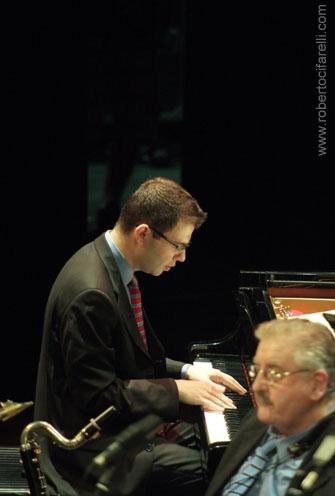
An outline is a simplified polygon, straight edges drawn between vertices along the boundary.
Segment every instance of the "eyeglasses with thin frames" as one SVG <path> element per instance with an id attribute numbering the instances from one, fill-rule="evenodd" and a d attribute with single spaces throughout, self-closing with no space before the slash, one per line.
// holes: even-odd
<path id="1" fill-rule="evenodd" d="M 187 243 L 177 242 L 171 240 L 162 233 L 156 229 L 150 226 L 149 226 L 152 231 L 167 242 L 174 246 L 177 251 L 180 252 L 181 252 L 187 249 L 191 244 L 191 242 Z"/>
<path id="2" fill-rule="evenodd" d="M 254 381 L 260 372 L 261 372 L 265 380 L 270 384 L 278 383 L 284 378 L 297 373 L 305 372 L 309 372 L 311 369 L 301 369 L 293 371 L 279 371 L 273 368 L 266 368 L 264 369 L 254 364 L 251 364 L 248 371 L 251 381 Z"/>

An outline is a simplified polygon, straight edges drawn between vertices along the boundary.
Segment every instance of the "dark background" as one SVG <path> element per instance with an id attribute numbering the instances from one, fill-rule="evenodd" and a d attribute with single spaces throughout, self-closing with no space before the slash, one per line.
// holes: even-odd
<path id="1" fill-rule="evenodd" d="M 208 222 L 196 233 L 185 263 L 158 279 L 142 275 L 143 297 L 148 312 L 170 355 L 187 360 L 187 345 L 190 341 L 220 336 L 229 331 L 237 318 L 233 295 L 240 269 L 334 271 L 334 189 L 332 183 L 332 144 L 329 140 L 333 114 L 329 103 L 327 157 L 318 158 L 317 146 L 316 83 L 316 4 L 239 3 L 150 0 L 109 2 L 109 12 L 99 12 L 91 7 L 51 12 L 31 7 L 8 13 L 4 67 L 8 76 L 8 87 L 4 97 L 3 132 L 6 137 L 3 158 L 3 255 L 1 377 L 0 400 L 28 401 L 33 399 L 44 307 L 51 284 L 67 257 L 99 231 L 111 226 L 118 210 L 119 197 L 139 160 L 139 151 L 144 144 L 150 152 L 150 175 L 175 162 L 180 164 L 182 184 L 194 194 L 209 215 Z M 111 164 L 105 206 L 97 214 L 96 233 L 87 224 L 89 164 L 98 161 Z"/>

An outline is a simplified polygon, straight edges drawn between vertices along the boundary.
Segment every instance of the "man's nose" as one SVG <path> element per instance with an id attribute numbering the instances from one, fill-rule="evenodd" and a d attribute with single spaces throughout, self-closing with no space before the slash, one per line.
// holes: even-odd
<path id="1" fill-rule="evenodd" d="M 263 391 L 267 389 L 268 389 L 269 384 L 267 380 L 266 380 L 262 371 L 259 371 L 252 383 L 252 390 L 256 392 L 259 391 Z"/>
<path id="2" fill-rule="evenodd" d="M 184 262 L 186 259 L 186 250 L 184 250 L 180 252 L 175 255 L 175 260 L 180 262 Z"/>

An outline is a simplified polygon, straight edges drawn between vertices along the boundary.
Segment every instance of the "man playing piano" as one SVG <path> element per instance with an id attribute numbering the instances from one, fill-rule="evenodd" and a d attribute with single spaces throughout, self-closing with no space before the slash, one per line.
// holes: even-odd
<path id="1" fill-rule="evenodd" d="M 242 394 L 246 391 L 234 378 L 217 370 L 200 370 L 192 365 L 166 358 L 164 349 L 154 331 L 142 306 L 135 273 L 142 272 L 156 276 L 173 269 L 179 261 L 184 263 L 193 232 L 206 220 L 207 215 L 192 196 L 176 182 L 166 178 L 155 178 L 144 182 L 125 203 L 116 225 L 79 250 L 64 266 L 51 289 L 45 313 L 44 330 L 35 401 L 35 420 L 46 420 L 70 439 L 89 420 L 111 405 L 118 409 L 120 415 L 105 426 L 100 438 L 86 444 L 84 448 L 69 452 L 50 445 L 52 460 L 60 474 L 74 486 L 82 496 L 87 488 L 82 487 L 83 475 L 94 457 L 108 447 L 119 432 L 147 414 L 154 413 L 163 419 L 169 426 L 180 418 L 183 405 L 200 405 L 205 409 L 222 411 L 227 407 L 233 407 L 232 401 L 224 394 L 226 387 Z M 204 494 L 200 449 L 196 449 L 193 426 L 184 422 L 162 432 L 133 459 L 126 477 L 118 488 L 113 480 L 107 486 L 107 494 L 137 495 Z M 42 466 L 62 496 L 74 495 L 62 479 L 54 477 L 55 470 L 46 468 L 49 460 L 42 448 Z"/>
<path id="2" fill-rule="evenodd" d="M 249 373 L 253 383 L 252 388 L 256 403 L 256 409 L 251 411 L 245 416 L 240 430 L 226 449 L 206 492 L 206 496 L 218 495 L 223 496 L 237 495 L 258 496 L 297 496 L 301 495 L 330 496 L 335 494 L 335 336 L 326 326 L 303 319 L 281 320 L 276 319 L 259 324 L 255 332 L 259 342 Z"/>

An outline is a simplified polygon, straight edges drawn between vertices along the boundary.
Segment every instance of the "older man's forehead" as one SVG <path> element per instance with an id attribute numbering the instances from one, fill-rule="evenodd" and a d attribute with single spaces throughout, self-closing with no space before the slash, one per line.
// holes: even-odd
<path id="1" fill-rule="evenodd" d="M 284 368 L 294 362 L 294 353 L 298 348 L 298 340 L 294 339 L 290 339 L 288 342 L 285 338 L 270 338 L 270 337 L 262 340 L 259 344 L 256 351 L 254 358 L 254 363 L 260 365 L 262 362 L 262 365 Z"/>

